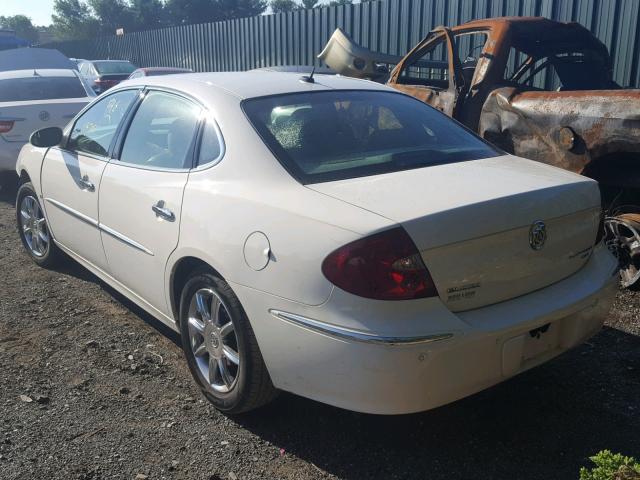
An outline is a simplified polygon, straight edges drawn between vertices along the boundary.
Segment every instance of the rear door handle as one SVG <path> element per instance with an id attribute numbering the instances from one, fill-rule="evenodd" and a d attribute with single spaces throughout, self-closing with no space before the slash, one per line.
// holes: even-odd
<path id="1" fill-rule="evenodd" d="M 161 200 L 151 207 L 156 216 L 164 219 L 171 222 L 175 220 L 175 216 L 172 211 L 165 207 L 165 201 Z"/>
<path id="2" fill-rule="evenodd" d="M 89 180 L 87 176 L 86 175 L 84 176 L 78 180 L 78 182 L 83 190 L 86 190 L 91 192 L 95 191 L 95 185 L 90 181 Z"/>

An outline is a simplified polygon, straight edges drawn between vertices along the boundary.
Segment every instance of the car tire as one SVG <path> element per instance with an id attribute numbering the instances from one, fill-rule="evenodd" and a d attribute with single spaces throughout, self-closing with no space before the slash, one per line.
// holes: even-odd
<path id="1" fill-rule="evenodd" d="M 35 263 L 42 267 L 49 268 L 59 263 L 64 255 L 55 244 L 49 230 L 44 213 L 32 184 L 30 182 L 26 182 L 19 187 L 16 197 L 16 219 L 20 237 L 25 249 Z"/>
<path id="2" fill-rule="evenodd" d="M 277 394 L 265 365 L 252 328 L 242 306 L 232 290 L 224 280 L 206 270 L 195 271 L 183 289 L 180 302 L 180 329 L 182 345 L 189 368 L 204 395 L 217 409 L 228 414 L 238 414 L 255 409 L 273 400 Z"/>

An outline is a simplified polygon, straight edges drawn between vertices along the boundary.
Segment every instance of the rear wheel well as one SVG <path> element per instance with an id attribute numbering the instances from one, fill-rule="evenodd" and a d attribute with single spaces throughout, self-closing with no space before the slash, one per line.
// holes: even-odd
<path id="1" fill-rule="evenodd" d="M 593 159 L 584 169 L 582 174 L 599 182 L 602 194 L 604 207 L 608 206 L 614 199 L 616 204 L 625 203 L 640 205 L 640 153 L 628 152 L 615 152 Z"/>
<path id="2" fill-rule="evenodd" d="M 31 181 L 30 177 L 26 171 L 26 170 L 22 169 L 20 173 L 20 184 L 23 184 Z"/>
<path id="3" fill-rule="evenodd" d="M 181 259 L 177 262 L 173 269 L 170 286 L 170 295 L 172 312 L 177 323 L 179 323 L 179 318 L 180 300 L 182 293 L 184 287 L 194 271 L 199 270 L 207 270 L 219 277 L 223 278 L 214 268 L 204 261 L 196 257 L 189 256 Z"/>

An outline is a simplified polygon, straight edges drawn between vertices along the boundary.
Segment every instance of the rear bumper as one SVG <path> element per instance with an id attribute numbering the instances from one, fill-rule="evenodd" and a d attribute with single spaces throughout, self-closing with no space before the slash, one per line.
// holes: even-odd
<path id="1" fill-rule="evenodd" d="M 611 307 L 618 285 L 616 260 L 600 245 L 585 267 L 569 278 L 546 288 L 515 299 L 475 310 L 453 314 L 435 299 L 405 303 L 365 301 L 336 290 L 327 303 L 318 307 L 307 307 L 238 285 L 232 285 L 249 316 L 274 385 L 284 390 L 350 410 L 380 414 L 403 414 L 430 409 L 470 395 L 544 362 L 584 341 L 599 330 Z M 528 332 L 546 326 L 546 331 L 536 338 Z M 377 321 L 381 311 L 385 327 Z"/>
<path id="2" fill-rule="evenodd" d="M 0 171 L 15 171 L 16 167 L 17 159 L 24 142 L 8 142 L 0 138 Z"/>

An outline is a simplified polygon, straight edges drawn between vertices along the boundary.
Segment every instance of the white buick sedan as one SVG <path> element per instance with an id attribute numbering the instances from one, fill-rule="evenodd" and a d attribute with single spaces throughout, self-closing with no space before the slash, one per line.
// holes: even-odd
<path id="1" fill-rule="evenodd" d="M 264 405 L 281 389 L 354 411 L 395 414 L 429 409 L 470 395 L 544 362 L 589 338 L 600 329 L 617 289 L 616 262 L 601 240 L 600 190 L 594 181 L 553 167 L 504 154 L 431 107 L 379 84 L 331 76 L 303 77 L 298 73 L 255 72 L 179 75 L 126 81 L 89 104 L 63 131 L 53 128 L 37 131 L 20 154 L 17 170 L 22 182 L 17 199 L 17 221 L 24 246 L 35 262 L 48 267 L 66 253 L 115 289 L 181 334 L 186 360 L 205 396 L 219 409 L 234 414 Z"/>

